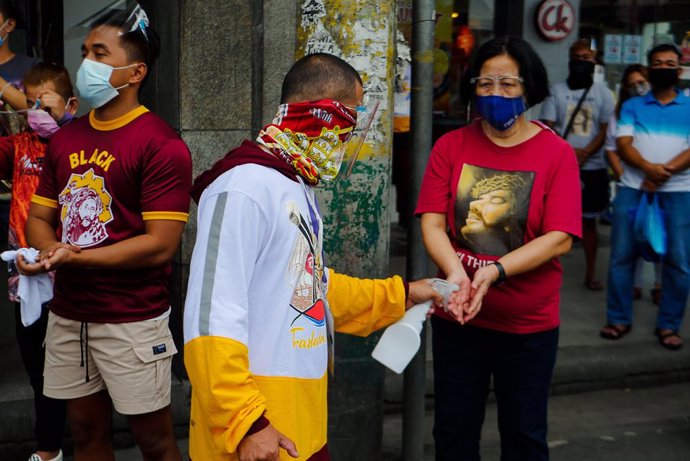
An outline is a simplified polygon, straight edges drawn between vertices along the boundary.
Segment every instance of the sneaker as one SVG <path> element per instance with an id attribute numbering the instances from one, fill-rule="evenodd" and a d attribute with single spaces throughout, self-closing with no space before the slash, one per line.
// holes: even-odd
<path id="1" fill-rule="evenodd" d="M 63 461 L 63 454 L 61 450 L 60 450 L 57 456 L 51 459 L 47 460 L 43 460 L 37 453 L 33 453 L 30 457 L 28 461 Z"/>

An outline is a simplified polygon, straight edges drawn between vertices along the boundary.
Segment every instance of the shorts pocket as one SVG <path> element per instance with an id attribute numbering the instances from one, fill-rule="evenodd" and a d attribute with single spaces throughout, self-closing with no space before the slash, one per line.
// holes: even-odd
<path id="1" fill-rule="evenodd" d="M 167 392 L 170 385 L 171 358 L 177 351 L 171 335 L 156 340 L 132 346 L 134 353 L 140 362 L 141 372 L 136 374 L 138 378 L 136 381 L 135 396 L 143 396 L 157 394 L 163 392 Z"/>

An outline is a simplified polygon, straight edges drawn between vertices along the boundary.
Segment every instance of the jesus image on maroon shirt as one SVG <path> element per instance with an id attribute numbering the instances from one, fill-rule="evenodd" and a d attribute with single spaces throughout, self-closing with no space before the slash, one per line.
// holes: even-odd
<path id="1" fill-rule="evenodd" d="M 110 210 L 111 197 L 104 189 L 104 181 L 90 169 L 83 175 L 73 174 L 70 178 L 68 186 L 60 193 L 59 202 L 62 206 L 63 242 L 85 247 L 89 247 L 102 242 L 109 237 L 105 225 L 113 219 Z"/>
<path id="2" fill-rule="evenodd" d="M 534 172 L 516 171 L 502 171 L 464 164 L 457 190 L 455 216 L 457 233 L 456 238 L 459 244 L 477 254 L 501 256 L 521 246 L 524 241 L 524 234 L 529 206 L 529 200 L 534 176 Z"/>

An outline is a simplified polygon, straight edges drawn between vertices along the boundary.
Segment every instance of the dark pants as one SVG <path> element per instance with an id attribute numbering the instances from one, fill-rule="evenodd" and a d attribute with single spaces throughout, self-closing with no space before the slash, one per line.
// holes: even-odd
<path id="1" fill-rule="evenodd" d="M 22 326 L 20 315 L 20 304 L 15 302 L 15 312 L 16 334 L 23 363 L 29 377 L 34 392 L 35 422 L 34 432 L 37 443 L 37 450 L 46 451 L 56 451 L 61 449 L 66 417 L 66 401 L 49 398 L 43 395 L 43 373 L 45 356 L 44 341 L 46 332 L 48 316 L 48 310 L 44 308 L 40 318 L 33 324 L 27 327 Z"/>
<path id="2" fill-rule="evenodd" d="M 433 431 L 437 461 L 480 460 L 479 445 L 490 381 L 492 376 L 498 411 L 498 423 L 501 440 L 501 461 L 549 460 L 547 441 L 547 406 L 549 387 L 555 363 L 558 340 L 558 328 L 533 334 L 512 334 L 457 324 L 437 317 L 432 317 L 435 402 L 435 418 Z"/>

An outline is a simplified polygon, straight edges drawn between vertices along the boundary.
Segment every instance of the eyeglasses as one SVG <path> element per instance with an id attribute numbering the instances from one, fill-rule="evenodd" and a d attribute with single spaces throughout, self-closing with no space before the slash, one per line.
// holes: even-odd
<path id="1" fill-rule="evenodd" d="M 483 94 L 490 94 L 494 92 L 497 87 L 505 94 L 514 94 L 519 91 L 524 80 L 522 77 L 504 76 L 500 76 L 496 77 L 492 76 L 478 76 L 469 80 L 471 84 L 475 85 L 478 93 Z"/>

